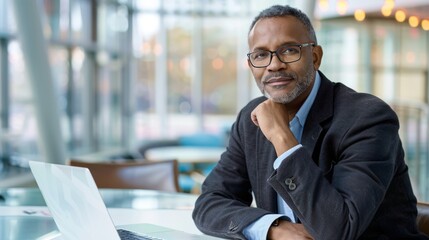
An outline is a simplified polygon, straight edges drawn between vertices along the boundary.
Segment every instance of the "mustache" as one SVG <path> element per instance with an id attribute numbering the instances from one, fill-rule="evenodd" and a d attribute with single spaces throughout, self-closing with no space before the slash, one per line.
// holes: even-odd
<path id="1" fill-rule="evenodd" d="M 291 78 L 296 79 L 296 75 L 294 73 L 282 72 L 276 72 L 268 75 L 263 78 L 262 82 L 264 85 L 268 83 L 272 78 Z"/>

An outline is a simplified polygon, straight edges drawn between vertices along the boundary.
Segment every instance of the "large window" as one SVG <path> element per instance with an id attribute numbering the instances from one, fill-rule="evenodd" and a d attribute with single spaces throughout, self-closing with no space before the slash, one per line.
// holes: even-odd
<path id="1" fill-rule="evenodd" d="M 48 54 L 55 94 L 53 101 L 58 105 L 60 116 L 58 116 L 67 156 L 114 149 L 134 147 L 144 140 L 155 138 L 172 138 L 183 134 L 201 131 L 220 133 L 227 131 L 235 118 L 235 114 L 251 97 L 253 83 L 246 65 L 247 39 L 248 26 L 255 4 L 247 6 L 245 0 L 204 2 L 190 0 L 166 2 L 161 0 L 150 1 L 122 1 L 108 0 L 98 1 L 76 0 L 38 0 L 43 32 L 48 44 Z M 2 56 L 7 56 L 7 76 L 2 77 L 2 86 L 8 86 L 2 93 L 7 108 L 2 115 L 2 130 L 16 137 L 10 142 L 11 152 L 36 158 L 40 157 L 37 109 L 32 95 L 33 91 L 19 43 L 15 37 L 20 32 L 16 30 L 12 7 L 12 0 L 0 0 L 0 33 L 4 36 L 1 43 L 6 49 Z"/>
<path id="2" fill-rule="evenodd" d="M 156 81 L 156 77 L 160 75 L 157 71 L 164 73 L 166 68 L 166 63 L 158 63 L 164 50 L 160 41 L 162 37 L 160 31 L 161 18 L 159 14 L 150 12 L 145 14 L 136 14 L 134 17 L 133 40 L 133 55 L 135 59 L 132 70 L 133 75 L 132 82 L 133 86 L 132 91 L 134 98 L 135 117 L 134 122 L 134 133 L 137 139 L 154 138 L 161 135 L 161 124 L 164 120 L 166 116 L 161 116 L 160 110 L 165 114 L 159 107 L 157 112 L 157 106 L 165 106 L 166 86 L 165 82 Z"/>
<path id="3" fill-rule="evenodd" d="M 21 49 L 17 41 L 11 41 L 8 46 L 9 62 L 9 102 L 10 106 L 8 120 L 9 122 L 9 126 L 7 130 L 7 141 L 10 147 L 8 155 L 9 154 L 16 160 L 27 157 L 37 157 L 38 153 L 37 139 L 38 131 L 34 110 L 33 97 L 25 66 Z"/>
<path id="4" fill-rule="evenodd" d="M 142 7 L 139 12 L 135 13 L 133 25 L 133 53 L 135 63 L 133 70 L 135 78 L 132 78 L 136 109 L 134 121 L 137 140 L 164 137 L 174 137 L 191 132 L 204 131 L 219 133 L 229 128 L 241 103 L 249 100 L 250 92 L 249 76 L 246 64 L 247 38 L 248 18 L 246 8 L 232 7 L 240 1 L 227 4 L 214 4 L 209 6 L 201 4 L 186 4 L 193 1 L 186 1 L 181 4 L 165 6 L 165 12 L 159 14 L 149 6 Z M 240 90 L 249 94 L 239 94 Z M 155 4 L 152 8 L 157 9 Z"/>
<path id="5" fill-rule="evenodd" d="M 203 22 L 204 26 L 203 33 L 204 38 L 203 45 L 203 78 L 203 112 L 207 114 L 235 114 L 237 107 L 237 69 L 241 66 L 236 55 L 244 53 L 237 51 L 238 39 L 243 39 L 244 43 L 247 35 L 240 35 L 241 31 L 237 31 L 237 27 L 241 25 L 242 19 L 230 17 L 226 17 L 221 19 L 217 18 L 208 18 Z"/>
<path id="6" fill-rule="evenodd" d="M 98 75 L 99 79 L 96 91 L 98 96 L 97 102 L 98 110 L 97 116 L 98 130 L 98 137 L 97 141 L 99 144 L 101 149 L 107 149 L 110 147 L 121 146 L 121 130 L 122 124 L 121 120 L 122 112 L 122 87 L 121 68 L 119 64 L 120 60 L 113 58 L 107 58 L 105 63 L 100 66 Z"/>
<path id="7" fill-rule="evenodd" d="M 209 1 L 191 0 L 101 0 L 97 1 L 79 0 L 37 0 L 44 36 L 46 40 L 50 66 L 55 94 L 52 100 L 58 105 L 61 134 L 66 150 L 66 157 L 102 151 L 119 150 L 134 150 L 143 141 L 158 138 L 174 138 L 184 134 L 203 131 L 217 133 L 228 131 L 238 111 L 252 98 L 261 94 L 254 83 L 246 62 L 248 27 L 257 12 L 271 4 L 290 4 L 302 7 L 303 1 L 213 0 Z M 362 24 L 348 17 L 326 19 L 315 23 L 319 41 L 325 51 L 321 69 L 331 80 L 344 83 L 357 91 L 373 93 L 388 102 L 399 115 L 406 156 L 417 195 L 422 199 L 429 199 L 429 186 L 426 182 L 429 176 L 428 131 L 428 36 L 427 31 L 394 22 L 388 19 L 368 19 Z M 41 134 L 37 119 L 39 106 L 35 104 L 33 93 L 44 94 L 32 87 L 21 47 L 13 9 L 14 0 L 0 0 L 0 156 L 7 154 L 20 159 L 43 159 L 39 138 Z"/>

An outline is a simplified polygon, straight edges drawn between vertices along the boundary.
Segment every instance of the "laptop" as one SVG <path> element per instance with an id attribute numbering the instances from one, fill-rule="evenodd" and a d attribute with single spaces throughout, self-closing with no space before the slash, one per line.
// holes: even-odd
<path id="1" fill-rule="evenodd" d="M 101 239 L 105 240 L 134 239 L 179 239 L 184 240 L 193 239 L 197 240 L 204 239 L 219 239 L 211 236 L 191 234 L 181 231 L 147 223 L 127 225 L 116 228 L 103 201 L 93 178 L 90 172 L 87 168 L 33 161 L 29 161 L 30 168 L 54 220 L 61 234 L 61 239 Z M 128 238 L 121 236 L 126 234 Z"/>

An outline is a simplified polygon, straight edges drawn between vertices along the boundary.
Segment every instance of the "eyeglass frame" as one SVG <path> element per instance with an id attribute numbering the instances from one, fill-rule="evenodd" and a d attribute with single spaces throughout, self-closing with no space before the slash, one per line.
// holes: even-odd
<path id="1" fill-rule="evenodd" d="M 302 56 L 302 49 L 303 47 L 312 46 L 316 46 L 316 44 L 314 43 L 304 43 L 300 44 L 289 44 L 282 46 L 278 48 L 274 51 L 266 50 L 259 50 L 262 51 L 269 52 L 270 54 L 270 59 L 267 65 L 263 66 L 255 66 L 252 61 L 250 57 L 250 55 L 258 51 L 251 52 L 247 54 L 248 60 L 253 67 L 256 68 L 264 68 L 269 66 L 272 62 L 273 55 L 275 54 L 279 60 L 281 62 L 286 64 L 287 63 L 291 63 L 296 62 L 300 60 Z M 294 46 L 299 47 L 300 51 L 299 53 L 300 55 L 298 59 L 291 61 L 282 61 L 278 55 L 277 52 L 282 48 L 288 47 L 289 46 Z"/>

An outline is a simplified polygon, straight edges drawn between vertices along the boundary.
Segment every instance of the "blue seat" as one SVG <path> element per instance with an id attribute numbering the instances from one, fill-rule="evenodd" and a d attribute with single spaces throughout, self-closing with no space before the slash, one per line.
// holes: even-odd
<path id="1" fill-rule="evenodd" d="M 203 133 L 198 133 L 187 135 L 180 136 L 178 141 L 180 146 L 194 146 L 199 147 L 197 146 L 204 147 L 218 147 L 225 146 L 225 139 L 221 135 L 209 133 L 201 132 Z"/>
<path id="2" fill-rule="evenodd" d="M 181 191 L 188 193 L 191 193 L 196 186 L 196 184 L 195 182 L 189 174 L 180 173 L 179 176 L 179 180 L 178 178 L 179 184 Z"/>
<path id="3" fill-rule="evenodd" d="M 204 132 L 199 132 L 192 134 L 179 136 L 178 141 L 180 146 L 204 147 L 221 147 L 225 146 L 225 138 L 223 135 Z M 196 171 L 200 173 L 204 176 L 207 176 L 216 165 L 216 163 L 205 163 L 189 164 L 179 163 L 179 169 L 185 169 L 189 173 L 192 171 Z M 192 187 L 195 187 L 195 181 L 193 181 Z M 187 182 L 187 184 L 191 185 L 191 182 Z"/>

